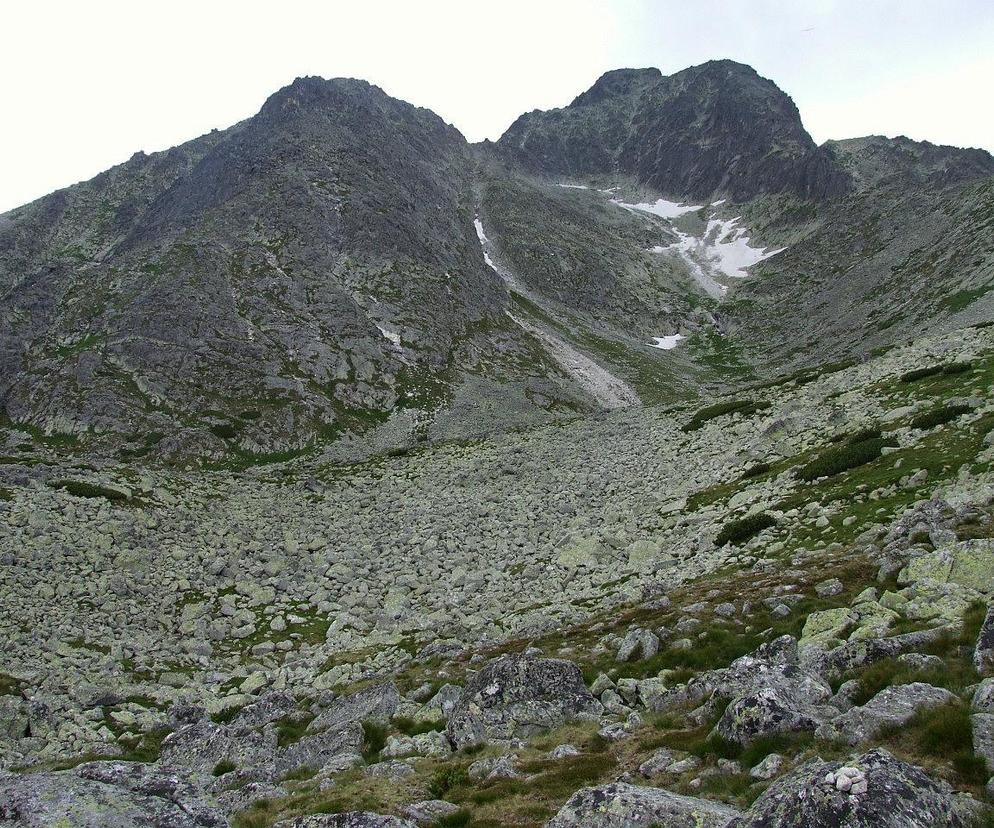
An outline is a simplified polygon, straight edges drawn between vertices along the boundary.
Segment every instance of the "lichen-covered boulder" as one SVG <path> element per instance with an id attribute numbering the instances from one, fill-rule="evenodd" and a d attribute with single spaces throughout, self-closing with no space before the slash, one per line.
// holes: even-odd
<path id="1" fill-rule="evenodd" d="M 14 824 L 25 828 L 63 826 L 75 828 L 133 828 L 137 826 L 149 826 L 153 828 L 225 828 L 229 823 L 215 803 L 191 782 L 170 771 L 139 763 L 121 762 L 95 762 L 82 765 L 70 771 L 17 775 L 0 773 L 0 824 Z"/>
<path id="2" fill-rule="evenodd" d="M 989 606 L 979 634 L 974 654 L 974 665 L 978 673 L 985 676 L 994 674 L 994 604 Z"/>
<path id="3" fill-rule="evenodd" d="M 853 707 L 817 729 L 816 734 L 819 738 L 842 741 L 855 745 L 873 738 L 885 727 L 902 725 L 911 719 L 918 711 L 938 707 L 956 700 L 956 696 L 948 690 L 919 682 L 884 688 L 864 705 Z"/>
<path id="4" fill-rule="evenodd" d="M 457 749 L 490 741 L 529 737 L 561 725 L 584 714 L 599 715 L 603 708 L 585 686 L 581 672 L 575 664 L 566 660 L 537 658 L 523 655 L 508 655 L 493 661 L 470 680 L 458 705 L 448 721 L 447 734 Z"/>
<path id="5" fill-rule="evenodd" d="M 649 828 L 654 825 L 669 828 L 725 828 L 739 815 L 738 811 L 722 803 L 674 794 L 658 788 L 636 786 L 623 783 L 614 783 L 601 787 L 584 788 L 573 795 L 556 815 L 547 824 L 547 828 Z"/>
<path id="6" fill-rule="evenodd" d="M 164 765 L 183 768 L 187 772 L 197 775 L 210 775 L 219 762 L 229 762 L 240 768 L 268 764 L 277 751 L 277 738 L 275 730 L 249 731 L 236 731 L 226 726 L 204 720 L 183 727 L 167 736 L 163 742 L 161 760 Z"/>
<path id="7" fill-rule="evenodd" d="M 873 828 L 968 828 L 986 808 L 968 796 L 957 794 L 945 783 L 932 779 L 922 769 L 899 760 L 883 749 L 873 749 L 846 765 L 839 762 L 810 761 L 772 784 L 745 814 L 730 823 L 729 828 Z"/>
<path id="8" fill-rule="evenodd" d="M 799 704 L 794 698 L 776 688 L 768 687 L 736 700 L 728 706 L 714 728 L 714 733 L 727 740 L 744 745 L 763 737 L 800 732 L 812 732 L 823 722 L 825 715 L 812 706 Z"/>
<path id="9" fill-rule="evenodd" d="M 341 730 L 351 724 L 369 720 L 385 723 L 395 714 L 400 703 L 399 692 L 393 682 L 387 682 L 363 689 L 351 695 L 339 698 L 334 701 L 312 721 L 308 728 L 308 732 L 317 732 L 325 730 Z"/>

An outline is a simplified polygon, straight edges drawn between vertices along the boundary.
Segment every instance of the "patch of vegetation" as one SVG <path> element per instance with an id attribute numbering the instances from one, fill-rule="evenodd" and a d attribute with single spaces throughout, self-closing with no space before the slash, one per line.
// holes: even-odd
<path id="1" fill-rule="evenodd" d="M 50 487 L 63 490 L 76 497 L 95 498 L 102 498 L 112 501 L 123 501 L 128 499 L 124 492 L 83 481 L 63 480 L 55 480 L 47 482 Z"/>
<path id="2" fill-rule="evenodd" d="M 364 745 L 363 756 L 367 762 L 375 761 L 385 746 L 388 730 L 386 726 L 373 721 L 362 721 L 362 726 L 364 737 Z"/>
<path id="3" fill-rule="evenodd" d="M 700 429 L 708 422 L 723 416 L 735 413 L 745 416 L 770 408 L 770 403 L 763 401 L 756 401 L 749 399 L 741 399 L 722 402 L 698 410 L 681 429 L 687 433 Z"/>
<path id="4" fill-rule="evenodd" d="M 972 727 L 969 708 L 959 699 L 942 706 L 919 711 L 904 725 L 890 727 L 881 732 L 881 738 L 893 740 L 919 754 L 950 763 L 962 783 L 972 785 L 983 785 L 990 775 L 986 762 L 974 754 Z"/>
<path id="5" fill-rule="evenodd" d="M 5 673 L 0 673 L 0 696 L 5 695 L 15 695 L 19 694 L 22 688 L 22 683 L 17 679 Z"/>
<path id="6" fill-rule="evenodd" d="M 428 792 L 433 798 L 442 799 L 453 789 L 466 784 L 469 779 L 467 769 L 460 765 L 448 765 L 435 772 L 428 781 L 427 788 Z"/>
<path id="7" fill-rule="evenodd" d="M 918 415 L 910 421 L 909 426 L 914 429 L 921 430 L 927 430 L 952 421 L 962 415 L 973 411 L 969 405 L 944 405 Z"/>
<path id="8" fill-rule="evenodd" d="M 210 426 L 209 431 L 216 436 L 222 439 L 235 439 L 238 435 L 238 429 L 233 423 L 221 423 Z"/>
<path id="9" fill-rule="evenodd" d="M 218 762 L 212 770 L 212 776 L 219 777 L 234 771 L 237 767 L 235 763 L 226 759 Z"/>
<path id="10" fill-rule="evenodd" d="M 759 462 L 746 469 L 740 479 L 742 480 L 746 480 L 761 476 L 770 471 L 770 465 L 765 462 Z"/>
<path id="11" fill-rule="evenodd" d="M 940 375 L 953 375 L 968 372 L 973 366 L 967 362 L 954 362 L 926 367 L 907 372 L 900 377 L 901 382 L 906 383 L 912 383 L 930 377 Z"/>
<path id="12" fill-rule="evenodd" d="M 237 416 L 241 419 L 246 420 L 253 420 L 257 419 L 261 416 L 261 412 L 257 410 L 251 409 L 253 410 L 246 410 L 239 412 Z"/>
<path id="13" fill-rule="evenodd" d="M 871 462 L 881 456 L 883 448 L 897 446 L 896 441 L 890 438 L 875 437 L 858 442 L 848 442 L 835 448 L 828 449 L 798 471 L 798 478 L 808 482 L 824 477 L 830 477 Z"/>
<path id="14" fill-rule="evenodd" d="M 309 725 L 313 720 L 314 716 L 308 716 L 303 718 L 285 719 L 280 720 L 277 724 L 277 734 L 278 746 L 283 747 L 298 742 L 305 734 Z"/>
<path id="15" fill-rule="evenodd" d="M 765 529 L 776 525 L 776 520 L 770 515 L 764 512 L 760 512 L 741 519 L 729 521 L 722 528 L 715 540 L 715 546 L 721 547 L 729 543 L 739 546 Z"/>
<path id="16" fill-rule="evenodd" d="M 444 731 L 446 727 L 445 722 L 440 720 L 416 720 L 409 717 L 405 717 L 399 716 L 392 719 L 392 724 L 399 732 L 409 736 L 414 736 L 434 731 Z"/>

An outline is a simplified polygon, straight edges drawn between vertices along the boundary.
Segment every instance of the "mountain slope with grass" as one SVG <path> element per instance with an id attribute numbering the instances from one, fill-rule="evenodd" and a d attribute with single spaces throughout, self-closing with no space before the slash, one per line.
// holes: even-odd
<path id="1" fill-rule="evenodd" d="M 994 160 L 987 153 L 877 136 L 814 145 L 789 97 L 746 66 L 719 60 L 664 78 L 656 69 L 610 72 L 563 110 L 523 115 L 500 141 L 473 146 L 442 120 L 358 80 L 303 78 L 273 95 L 253 118 L 156 156 L 140 155 L 104 174 L 0 217 L 0 825 L 244 828 L 542 827 L 693 825 L 697 828 L 980 828 L 994 824 Z"/>

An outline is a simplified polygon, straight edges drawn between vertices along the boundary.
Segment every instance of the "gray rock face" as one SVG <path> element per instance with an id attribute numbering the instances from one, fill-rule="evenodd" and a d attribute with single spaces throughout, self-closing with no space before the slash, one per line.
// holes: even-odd
<path id="1" fill-rule="evenodd" d="M 795 699 L 773 687 L 766 687 L 753 694 L 738 699 L 728 706 L 715 727 L 715 733 L 728 740 L 741 744 L 747 744 L 766 736 L 802 732 L 813 732 L 822 721 L 824 714 L 820 715 L 811 707 L 798 704 Z"/>
<path id="2" fill-rule="evenodd" d="M 837 784 L 836 774 L 844 766 L 837 762 L 811 761 L 775 782 L 753 805 L 748 812 L 730 823 L 731 828 L 886 828 L 968 828 L 984 807 L 971 798 L 954 793 L 948 785 L 934 780 L 920 769 L 896 759 L 885 750 L 875 748 L 851 763 L 865 781 L 866 792 L 854 793 L 850 786 Z"/>
<path id="3" fill-rule="evenodd" d="M 675 794 L 656 788 L 642 787 L 621 783 L 615 783 L 603 787 L 585 788 L 577 792 L 547 824 L 547 828 L 650 828 L 655 825 L 670 828 L 726 828 L 740 813 L 724 804 Z"/>
<path id="4" fill-rule="evenodd" d="M 461 701 L 449 720 L 447 730 L 450 739 L 457 749 L 489 741 L 531 736 L 559 725 L 582 714 L 599 714 L 601 706 L 585 686 L 580 670 L 569 661 L 512 655 L 498 659 L 479 672 L 467 685 Z"/>
<path id="5" fill-rule="evenodd" d="M 369 720 L 384 723 L 395 713 L 400 703 L 400 695 L 392 681 L 367 688 L 349 696 L 336 699 L 330 706 L 314 719 L 308 727 L 308 732 L 317 732 L 325 730 L 338 731 L 350 724 Z"/>
<path id="6" fill-rule="evenodd" d="M 957 697 L 949 691 L 919 682 L 885 688 L 864 705 L 853 707 L 819 728 L 815 734 L 820 738 L 840 740 L 855 745 L 875 737 L 884 727 L 905 724 L 919 711 L 939 706 L 955 701 Z"/>
<path id="7" fill-rule="evenodd" d="M 504 156 L 532 170 L 551 175 L 593 175 L 625 171 L 660 191 L 704 198 L 720 190 L 742 200 L 763 192 L 787 191 L 818 197 L 845 189 L 845 177 L 804 131 L 795 104 L 772 83 L 758 76 L 751 68 L 729 61 L 712 61 L 665 78 L 656 69 L 609 71 L 565 109 L 523 114 L 501 138 L 496 147 Z M 752 121 L 756 128 L 745 131 L 731 126 Z M 702 132 L 701 123 L 710 123 L 714 128 Z"/>
<path id="8" fill-rule="evenodd" d="M 994 674 L 994 604 L 989 607 L 979 634 L 974 654 L 974 664 L 978 673 L 985 676 Z"/>
<path id="9" fill-rule="evenodd" d="M 154 828 L 222 828 L 229 824 L 220 810 L 196 787 L 169 772 L 138 763 L 96 762 L 82 765 L 72 771 L 19 775 L 7 775 L 0 772 L 0 823 L 10 822 L 23 826 L 71 826 L 75 828 L 134 828 L 139 825 Z"/>

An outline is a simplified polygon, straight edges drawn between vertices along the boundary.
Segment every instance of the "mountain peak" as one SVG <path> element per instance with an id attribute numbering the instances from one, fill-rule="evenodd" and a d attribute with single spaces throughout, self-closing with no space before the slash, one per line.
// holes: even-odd
<path id="1" fill-rule="evenodd" d="M 829 153 L 817 147 L 803 127 L 797 107 L 789 96 L 750 66 L 722 58 L 665 77 L 656 69 L 621 69 L 606 73 L 564 109 L 529 113 L 518 119 L 498 142 L 498 152 L 533 171 L 552 176 L 626 173 L 668 195 L 703 199 L 718 194 L 744 200 L 765 192 L 789 192 L 804 198 L 818 199 L 841 192 L 847 187 L 845 175 L 832 165 Z"/>

